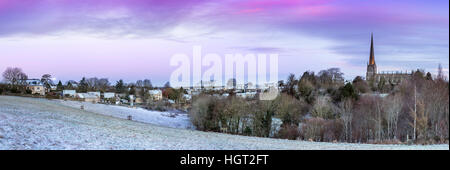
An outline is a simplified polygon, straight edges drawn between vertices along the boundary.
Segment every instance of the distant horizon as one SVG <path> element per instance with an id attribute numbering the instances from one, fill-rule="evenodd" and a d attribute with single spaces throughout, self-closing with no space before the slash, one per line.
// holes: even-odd
<path id="1" fill-rule="evenodd" d="M 166 83 L 170 83 L 169 80 L 165 81 L 158 82 L 158 84 L 157 84 L 150 78 L 143 78 L 134 80 L 120 79 L 111 79 L 108 77 L 101 77 L 97 76 L 89 77 L 83 76 L 78 79 L 66 79 L 68 80 L 57 79 L 53 78 L 53 74 L 52 76 L 52 80 L 55 85 L 60 81 L 64 84 L 65 86 L 68 81 L 75 81 L 79 83 L 82 79 L 83 77 L 87 79 L 96 77 L 97 78 L 107 78 L 111 86 L 114 86 L 117 81 L 122 80 L 123 80 L 125 84 L 129 84 L 133 83 L 134 84 L 139 80 L 143 80 L 147 79 L 151 81 L 153 87 L 163 87 Z M 424 71 L 425 74 L 429 72 L 432 74 L 433 78 L 437 77 L 437 73 L 435 74 L 429 71 L 423 69 L 417 68 L 419 69 L 411 70 L 403 70 L 405 71 L 399 70 L 398 72 L 406 73 L 410 73 L 418 70 L 420 71 Z M 344 74 L 344 81 L 351 81 L 358 76 L 365 78 L 364 74 L 353 76 L 355 77 L 347 78 L 345 75 L 345 71 Z M 28 77 L 29 80 L 34 79 L 41 79 L 41 75 L 37 77 Z M 285 81 L 288 75 L 284 76 L 286 77 L 281 77 L 280 76 L 279 81 L 281 80 Z M 295 74 L 296 78 L 297 78 L 301 77 L 304 72 L 303 73 Z M 450 75 L 444 73 L 444 78 L 448 79 Z M 377 73 L 382 73 L 386 71 L 388 72 L 388 70 L 382 70 Z M 4 78 L 0 79 L 0 83 L 4 83 L 3 79 Z M 317 75 L 318 74 L 318 70 L 313 72 Z M 324 69 L 321 70 L 323 70 L 330 69 L 328 68 Z M 224 82 L 225 86 L 227 82 Z M 24 71 L 24 73 L 28 74 Z M 23 68 L 20 69 L 24 70 Z M 3 73 L 4 69 L 2 72 Z M 392 71 L 395 72 L 397 71 Z"/>
<path id="2" fill-rule="evenodd" d="M 429 1 L 419 0 L 407 0 L 389 1 L 379 0 L 369 1 L 347 0 L 287 0 L 283 1 L 265 0 L 226 0 L 222 1 L 192 0 L 181 1 L 173 0 L 156 1 L 138 0 L 113 0 L 81 1 L 71 0 L 49 1 L 44 0 L 28 1 L 0 0 L 0 71 L 2 72 L 8 67 L 20 67 L 31 78 L 39 78 L 44 74 L 49 74 L 64 83 L 69 80 L 79 81 L 83 77 L 107 78 L 112 85 L 121 78 L 129 84 L 137 80 L 150 79 L 153 85 L 162 86 L 169 81 L 170 73 L 177 68 L 169 65 L 170 58 L 177 53 L 192 54 L 192 46 L 203 45 L 203 55 L 210 53 L 217 53 L 221 55 L 232 53 L 279 53 L 278 79 L 285 80 L 290 72 L 299 77 L 306 70 L 317 72 L 330 68 L 340 68 L 346 80 L 350 80 L 357 76 L 365 77 L 370 48 L 370 33 L 374 33 L 375 58 L 379 71 L 407 71 L 422 69 L 435 75 L 440 63 L 445 74 L 449 78 L 449 2 L 444 0 Z"/>

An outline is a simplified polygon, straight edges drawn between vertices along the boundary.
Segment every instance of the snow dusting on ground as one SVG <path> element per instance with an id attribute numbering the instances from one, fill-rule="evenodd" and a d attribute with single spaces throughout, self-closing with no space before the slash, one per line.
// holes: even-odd
<path id="1" fill-rule="evenodd" d="M 177 150 L 184 149 L 188 150 L 217 149 L 232 150 L 230 149 L 253 150 L 266 149 L 270 150 L 281 149 L 298 149 L 302 150 L 321 149 L 331 150 L 340 149 L 361 149 L 365 150 L 380 149 L 396 149 L 406 150 L 415 149 L 449 150 L 449 144 L 439 145 L 388 145 L 354 144 L 311 142 L 241 136 L 197 131 L 193 130 L 188 118 L 185 114 L 174 115 L 170 113 L 158 112 L 125 107 L 71 101 L 53 100 L 6 96 L 0 96 L 0 150 L 13 149 L 111 149 L 152 149 Z M 132 116 L 134 121 L 126 120 L 128 115 Z M 82 104 L 85 110 L 79 109 Z"/>
<path id="2" fill-rule="evenodd" d="M 140 122 L 169 127 L 187 129 L 195 129 L 191 123 L 187 114 L 185 113 L 170 112 L 166 112 L 152 111 L 141 108 L 135 108 L 123 106 L 112 105 L 98 104 L 94 104 L 90 102 L 71 101 L 57 100 L 52 100 L 60 104 L 74 108 L 79 109 L 83 106 L 84 110 L 91 112 L 110 116 L 120 118 L 126 119 L 131 115 L 132 120 Z"/>

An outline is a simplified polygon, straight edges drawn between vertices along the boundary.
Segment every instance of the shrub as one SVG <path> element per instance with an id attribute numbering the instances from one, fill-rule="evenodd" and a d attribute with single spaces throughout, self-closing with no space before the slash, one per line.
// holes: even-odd
<path id="1" fill-rule="evenodd" d="M 306 106 L 306 102 L 305 102 L 301 99 L 302 100 L 297 100 L 297 99 L 288 95 L 283 94 L 278 98 L 279 102 L 275 103 L 277 104 L 277 108 L 276 112 L 278 117 L 283 121 L 283 124 L 293 125 L 297 125 L 300 121 L 306 111 L 305 110 Z"/>
<path id="2" fill-rule="evenodd" d="M 335 120 L 327 120 L 324 122 L 323 129 L 323 139 L 320 140 L 326 142 L 338 141 L 343 135 L 343 125 L 342 121 L 338 119 L 333 119 Z"/>
<path id="3" fill-rule="evenodd" d="M 315 102 L 311 111 L 312 116 L 315 117 L 326 119 L 330 119 L 334 117 L 333 112 L 333 106 L 331 102 L 331 99 L 327 96 L 319 96 Z"/>
<path id="4" fill-rule="evenodd" d="M 276 135 L 274 136 L 277 138 L 288 139 L 292 140 L 296 140 L 300 135 L 300 133 L 298 129 L 298 126 L 294 125 L 283 125 Z"/>
<path id="5" fill-rule="evenodd" d="M 152 108 L 152 110 L 163 111 L 167 111 L 167 107 L 165 103 L 162 101 L 158 101 L 156 102 L 155 102 Z"/>
<path id="6" fill-rule="evenodd" d="M 252 129 L 248 126 L 246 126 L 243 132 L 243 135 L 249 136 L 252 135 Z"/>
<path id="7" fill-rule="evenodd" d="M 197 100 L 193 102 L 191 111 L 190 112 L 190 119 L 194 126 L 195 125 L 198 130 L 211 131 L 217 131 L 220 129 L 218 125 L 218 117 L 215 110 L 216 104 L 216 100 L 214 97 L 206 96 L 202 96 L 197 99 Z"/>
<path id="8" fill-rule="evenodd" d="M 27 93 L 25 94 L 31 94 L 32 92 L 32 90 L 28 89 L 27 88 L 25 92 Z"/>
<path id="9" fill-rule="evenodd" d="M 20 93 L 20 90 L 16 87 L 12 87 L 10 90 L 11 93 Z"/>
<path id="10" fill-rule="evenodd" d="M 309 118 L 311 119 L 306 119 L 304 124 L 303 124 L 300 132 L 300 136 L 305 140 L 316 141 L 321 141 L 322 138 L 323 140 L 323 128 L 322 128 L 325 123 L 325 120 L 321 118 Z"/>

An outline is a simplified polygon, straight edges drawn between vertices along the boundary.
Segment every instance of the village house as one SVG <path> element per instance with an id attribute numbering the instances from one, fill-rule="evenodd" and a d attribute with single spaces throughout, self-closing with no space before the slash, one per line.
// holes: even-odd
<path id="1" fill-rule="evenodd" d="M 260 89 L 265 90 L 272 88 L 278 88 L 278 83 L 274 82 L 267 82 L 261 87 L 260 88 Z"/>
<path id="2" fill-rule="evenodd" d="M 28 79 L 27 81 L 26 79 L 27 88 L 26 86 L 27 90 L 31 90 L 31 94 L 34 94 L 45 95 L 45 89 L 46 91 L 44 84 L 38 79 Z"/>
<path id="3" fill-rule="evenodd" d="M 189 94 L 185 94 L 184 93 L 183 98 L 188 101 L 192 99 L 192 96 Z"/>
<path id="4" fill-rule="evenodd" d="M 62 94 L 64 98 L 65 97 L 75 97 L 76 93 L 76 90 L 63 90 Z"/>
<path id="5" fill-rule="evenodd" d="M 56 91 L 57 90 L 57 86 L 55 85 L 50 85 L 50 91 Z"/>
<path id="6" fill-rule="evenodd" d="M 118 100 L 116 99 L 115 94 L 114 92 L 105 92 L 103 93 L 102 93 L 101 97 L 101 101 L 105 103 L 112 103 Z"/>
<path id="7" fill-rule="evenodd" d="M 236 96 L 244 98 L 251 98 L 255 97 L 257 93 L 255 92 L 247 92 L 243 93 L 236 93 Z"/>
<path id="8" fill-rule="evenodd" d="M 138 104 L 142 104 L 143 103 L 143 99 L 140 97 L 136 97 L 134 101 L 134 103 Z"/>
<path id="9" fill-rule="evenodd" d="M 115 97 L 115 93 L 113 92 L 106 92 L 104 93 L 103 94 L 103 99 L 111 99 Z"/>
<path id="10" fill-rule="evenodd" d="M 156 101 L 162 100 L 162 91 L 158 89 L 154 89 L 156 90 L 149 90 L 150 98 L 151 100 Z"/>
<path id="11" fill-rule="evenodd" d="M 117 93 L 114 95 L 118 98 L 123 99 L 121 98 L 126 98 L 127 94 L 123 93 Z"/>
<path id="12" fill-rule="evenodd" d="M 88 94 L 93 95 L 94 95 L 100 98 L 101 96 L 101 92 L 96 92 L 90 91 L 92 92 L 87 92 Z"/>
<path id="13" fill-rule="evenodd" d="M 90 93 L 92 94 L 86 93 L 76 93 L 76 97 L 75 95 L 76 98 L 86 102 L 92 102 L 96 103 L 100 102 L 100 96 L 98 96 L 94 94 Z"/>

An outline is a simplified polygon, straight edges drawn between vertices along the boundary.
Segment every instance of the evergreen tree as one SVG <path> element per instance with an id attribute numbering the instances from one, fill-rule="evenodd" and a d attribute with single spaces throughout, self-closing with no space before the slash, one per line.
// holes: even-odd
<path id="1" fill-rule="evenodd" d="M 132 85 L 130 86 L 129 95 L 136 95 L 136 89 L 135 85 Z"/>
<path id="2" fill-rule="evenodd" d="M 432 76 L 430 72 L 427 72 L 426 76 L 426 80 L 433 80 Z"/>
<path id="3" fill-rule="evenodd" d="M 84 93 L 87 92 L 88 88 L 88 84 L 85 77 L 83 77 L 78 86 L 79 93 L 80 92 Z"/>
<path id="4" fill-rule="evenodd" d="M 72 90 L 73 88 L 73 86 L 71 82 L 69 81 L 66 86 L 66 89 L 68 89 Z"/>
<path id="5" fill-rule="evenodd" d="M 123 80 L 122 79 L 118 81 L 117 82 L 115 86 L 116 91 L 117 93 L 121 93 L 125 92 L 125 88 Z"/>
<path id="6" fill-rule="evenodd" d="M 61 81 L 59 81 L 57 85 L 57 90 L 59 91 L 64 90 L 64 89 L 63 85 Z"/>
<path id="7" fill-rule="evenodd" d="M 164 88 L 171 88 L 171 86 L 169 82 L 166 82 L 164 86 Z"/>

